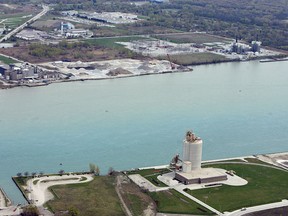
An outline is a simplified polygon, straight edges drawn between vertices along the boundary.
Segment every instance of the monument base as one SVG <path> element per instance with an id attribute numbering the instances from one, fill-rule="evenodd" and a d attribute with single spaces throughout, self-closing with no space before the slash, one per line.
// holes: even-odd
<path id="1" fill-rule="evenodd" d="M 227 175 L 221 172 L 216 169 L 212 168 L 203 168 L 195 170 L 188 172 L 176 172 L 175 175 L 175 179 L 176 179 L 182 183 L 187 185 L 188 184 L 196 184 L 209 183 L 214 182 L 227 180 Z"/>

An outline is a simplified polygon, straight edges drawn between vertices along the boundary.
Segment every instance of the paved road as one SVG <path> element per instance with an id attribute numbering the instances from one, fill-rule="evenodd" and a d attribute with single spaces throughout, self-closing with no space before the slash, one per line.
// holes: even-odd
<path id="1" fill-rule="evenodd" d="M 272 209 L 282 207 L 288 206 L 288 200 L 282 200 L 281 202 L 273 203 L 262 205 L 246 208 L 244 208 L 237 210 L 233 212 L 223 214 L 226 216 L 240 216 L 245 215 L 249 213 L 256 212 L 264 210 Z"/>
<path id="2" fill-rule="evenodd" d="M 30 19 L 18 27 L 14 29 L 14 30 L 10 32 L 2 38 L 0 39 L 0 43 L 4 41 L 9 39 L 12 36 L 23 29 L 27 26 L 28 26 L 28 24 L 33 22 L 35 21 L 47 13 L 50 9 L 48 6 L 44 5 L 42 5 L 43 9 L 40 13 Z"/>

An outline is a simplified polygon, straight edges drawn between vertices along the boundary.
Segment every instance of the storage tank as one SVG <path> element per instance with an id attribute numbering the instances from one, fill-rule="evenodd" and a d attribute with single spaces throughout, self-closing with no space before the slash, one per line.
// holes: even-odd
<path id="1" fill-rule="evenodd" d="M 185 139 L 183 142 L 183 161 L 189 161 L 189 154 L 190 150 L 189 146 L 189 142 L 185 142 L 187 141 Z"/>
<path id="2" fill-rule="evenodd" d="M 192 131 L 188 131 L 186 134 L 186 138 L 183 142 L 183 161 L 190 161 L 191 163 L 191 170 L 201 169 L 202 153 L 202 146 L 203 142 L 201 138 L 197 137 L 196 136 Z"/>
<path id="3" fill-rule="evenodd" d="M 198 138 L 194 141 L 195 142 L 189 143 L 189 160 L 191 163 L 191 170 L 199 169 L 201 168 L 202 154 L 202 145 L 203 143 L 201 139 L 199 138 Z"/>
<path id="4" fill-rule="evenodd" d="M 189 161 L 183 161 L 182 170 L 184 173 L 191 172 L 191 162 Z"/>

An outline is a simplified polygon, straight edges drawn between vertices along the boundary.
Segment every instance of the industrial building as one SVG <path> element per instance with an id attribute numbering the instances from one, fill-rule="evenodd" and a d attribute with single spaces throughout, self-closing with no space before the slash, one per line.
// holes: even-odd
<path id="1" fill-rule="evenodd" d="M 175 174 L 175 179 L 185 184 L 197 184 L 214 182 L 219 181 L 227 180 L 227 175 L 220 172 L 216 169 L 212 168 L 201 168 L 202 156 L 202 148 L 203 142 L 201 138 L 196 136 L 191 130 L 186 133 L 186 137 L 183 142 L 183 153 L 182 166 L 182 170 L 176 171 Z"/>
<path id="2" fill-rule="evenodd" d="M 90 37 L 94 34 L 88 30 L 84 29 L 76 29 L 74 25 L 72 23 L 66 22 L 61 22 L 60 28 L 60 32 L 62 36 L 67 37 Z"/>
<path id="3" fill-rule="evenodd" d="M 116 24 L 134 23 L 134 22 L 138 21 L 138 19 L 137 15 L 129 13 L 113 12 L 108 12 L 96 13 L 98 12 L 91 13 L 85 12 L 87 13 L 82 13 L 77 15 L 78 17 L 96 21 L 100 22 Z"/>
<path id="4" fill-rule="evenodd" d="M 4 33 L 6 29 L 5 24 L 2 24 L 4 25 L 0 27 L 0 36 Z"/>
<path id="5" fill-rule="evenodd" d="M 16 34 L 16 37 L 21 39 L 30 41 L 34 40 L 38 40 L 43 41 L 44 39 L 48 39 L 52 37 L 51 36 L 45 32 L 37 30 L 31 29 L 23 29 L 22 31 Z"/>
<path id="6" fill-rule="evenodd" d="M 34 79 L 41 80 L 52 80 L 61 78 L 61 74 L 59 72 L 51 71 L 47 71 L 40 68 L 36 66 L 28 64 L 29 63 L 18 63 L 16 64 L 12 64 L 8 65 L 4 64 L 0 65 L 0 73 L 5 80 L 10 81 L 15 81 L 20 82 L 18 81 L 23 81 L 36 80 Z"/>
<path id="7" fill-rule="evenodd" d="M 260 53 L 260 49 L 262 42 L 260 41 L 253 41 L 251 42 L 252 48 L 252 52 L 256 53 L 254 52 L 256 52 Z"/>
<path id="8" fill-rule="evenodd" d="M 253 53 L 257 52 L 260 53 L 260 49 L 262 42 L 258 41 L 253 41 L 251 42 L 251 46 L 243 43 L 239 43 L 237 40 L 232 43 L 230 48 L 230 52 L 240 54 L 244 54 L 248 52 L 255 52 Z"/>

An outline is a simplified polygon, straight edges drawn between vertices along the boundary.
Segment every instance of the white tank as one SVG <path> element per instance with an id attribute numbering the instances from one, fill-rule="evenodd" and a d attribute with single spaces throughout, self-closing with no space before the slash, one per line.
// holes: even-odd
<path id="1" fill-rule="evenodd" d="M 202 146 L 203 142 L 199 137 L 198 139 L 191 143 L 189 143 L 189 160 L 191 163 L 191 170 L 201 169 L 202 153 Z"/>
<path id="2" fill-rule="evenodd" d="M 190 145 L 189 147 L 189 141 L 188 143 L 185 139 L 183 142 L 183 161 L 189 161 L 189 157 L 190 147 L 189 149 Z"/>
<path id="3" fill-rule="evenodd" d="M 191 172 L 191 162 L 189 161 L 183 161 L 182 170 L 185 174 L 186 173 Z"/>
<path id="4" fill-rule="evenodd" d="M 202 153 L 202 146 L 203 142 L 201 138 L 197 137 L 196 136 L 192 131 L 188 131 L 186 134 L 186 138 L 183 142 L 183 161 L 190 161 L 191 163 L 191 170 L 201 169 Z"/>

